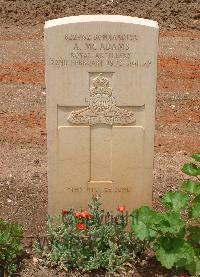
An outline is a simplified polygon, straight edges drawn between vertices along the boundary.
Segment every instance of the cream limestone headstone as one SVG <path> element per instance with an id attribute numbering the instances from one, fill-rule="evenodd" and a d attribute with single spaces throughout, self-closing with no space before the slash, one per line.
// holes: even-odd
<path id="1" fill-rule="evenodd" d="M 46 21 L 45 28 L 46 75 L 47 97 L 47 126 L 48 148 L 48 202 L 50 214 L 59 213 L 62 208 L 85 209 L 93 194 L 101 194 L 101 203 L 106 210 L 115 210 L 118 204 L 124 204 L 129 211 L 144 204 L 151 205 L 152 197 L 155 108 L 157 61 L 158 27 L 157 22 L 149 20 L 116 15 L 84 15 Z"/>

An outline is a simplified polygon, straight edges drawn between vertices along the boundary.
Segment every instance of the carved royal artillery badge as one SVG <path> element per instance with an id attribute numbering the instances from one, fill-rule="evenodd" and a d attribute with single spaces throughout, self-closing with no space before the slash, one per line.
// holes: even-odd
<path id="1" fill-rule="evenodd" d="M 109 79 L 105 77 L 101 72 L 98 76 L 93 79 L 92 84 L 90 88 L 90 97 L 87 101 L 88 105 L 87 107 L 80 110 L 74 111 L 71 112 L 67 120 L 71 123 L 76 124 L 87 124 L 92 125 L 100 123 L 111 125 L 116 124 L 124 124 L 122 125 L 133 123 L 135 122 L 135 117 L 133 112 L 117 107 L 115 99 L 112 95 L 112 87 L 109 86 Z"/>

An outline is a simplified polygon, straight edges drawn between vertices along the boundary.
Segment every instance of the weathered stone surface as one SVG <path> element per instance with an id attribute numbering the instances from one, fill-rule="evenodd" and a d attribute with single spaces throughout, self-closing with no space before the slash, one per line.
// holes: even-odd
<path id="1" fill-rule="evenodd" d="M 156 22 L 143 19 L 120 16 L 94 15 L 96 16 L 80 16 L 56 19 L 46 22 L 45 30 L 47 104 L 48 158 L 49 208 L 49 213 L 57 213 L 64 207 L 86 208 L 92 194 L 98 192 L 102 194 L 101 201 L 105 209 L 113 210 L 119 204 L 125 204 L 129 210 L 144 204 L 151 204 L 152 198 L 153 155 L 156 82 L 158 27 Z"/>

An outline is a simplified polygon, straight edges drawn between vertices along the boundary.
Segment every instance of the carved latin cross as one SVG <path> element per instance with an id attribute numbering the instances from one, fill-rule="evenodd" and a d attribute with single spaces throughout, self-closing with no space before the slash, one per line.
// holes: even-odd
<path id="1" fill-rule="evenodd" d="M 135 123 L 135 117 L 133 112 L 116 106 L 116 101 L 113 95 L 113 90 L 109 83 L 109 79 L 105 77 L 103 73 L 99 73 L 96 77 L 92 79 L 92 84 L 89 89 L 90 93 L 89 99 L 86 99 L 88 106 L 78 110 L 72 111 L 69 116 L 67 120 L 72 124 L 78 124 L 76 125 L 85 124 L 91 126 L 90 131 L 90 135 L 91 155 L 90 159 L 91 163 L 90 179 L 89 182 L 92 183 L 112 182 L 112 126 L 130 125 Z"/>

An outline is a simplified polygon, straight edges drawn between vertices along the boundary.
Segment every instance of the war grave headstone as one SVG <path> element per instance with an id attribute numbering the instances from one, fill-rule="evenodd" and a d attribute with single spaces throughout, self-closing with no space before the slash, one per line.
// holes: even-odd
<path id="1" fill-rule="evenodd" d="M 102 195 L 100 201 L 106 210 L 114 210 L 118 204 L 124 204 L 129 211 L 144 204 L 151 205 L 152 199 L 153 165 L 156 87 L 157 65 L 158 31 L 157 22 L 149 20 L 116 15 L 85 15 L 63 18 L 47 21 L 45 25 L 45 49 L 47 100 L 47 132 L 48 154 L 48 201 L 50 214 L 58 213 L 60 209 L 73 207 L 77 209 L 86 208 L 94 192 Z"/>

